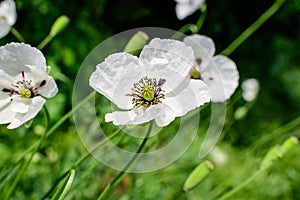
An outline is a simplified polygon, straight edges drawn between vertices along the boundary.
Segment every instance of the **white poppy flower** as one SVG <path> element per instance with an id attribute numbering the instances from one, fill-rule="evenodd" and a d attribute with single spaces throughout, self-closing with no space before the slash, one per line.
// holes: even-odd
<path id="1" fill-rule="evenodd" d="M 8 126 L 9 129 L 17 128 L 23 124 L 36 116 L 43 106 L 46 100 L 39 95 L 49 98 L 55 96 L 58 90 L 54 79 L 46 73 L 46 61 L 44 56 L 39 50 L 24 43 L 11 43 L 4 46 L 0 47 L 0 118 L 0 124 L 5 124 L 10 123 Z"/>
<path id="2" fill-rule="evenodd" d="M 177 2 L 175 10 L 176 12 L 177 18 L 181 20 L 192 14 L 201 7 L 205 0 L 174 0 Z"/>
<path id="3" fill-rule="evenodd" d="M 254 78 L 249 78 L 251 79 L 248 79 L 244 81 L 243 82 L 241 86 L 243 91 L 242 96 L 244 100 L 249 102 L 253 100 L 254 100 L 257 95 L 260 86 L 258 81 Z"/>
<path id="4" fill-rule="evenodd" d="M 215 50 L 215 46 L 213 41 L 211 38 L 201 35 L 193 35 L 184 38 L 184 43 L 189 46 L 194 50 L 195 59 L 194 62 L 194 67 L 191 73 L 191 77 L 202 80 L 207 84 L 210 90 L 212 102 L 223 102 L 230 98 L 236 89 L 238 85 L 239 74 L 237 68 L 235 64 L 232 60 L 227 57 L 222 55 L 218 55 L 214 56 Z"/>
<path id="5" fill-rule="evenodd" d="M 16 21 L 17 16 L 15 2 L 12 0 L 5 0 L 0 3 L 0 38 L 1 38 L 8 34 L 11 28 L 14 24 Z"/>
<path id="6" fill-rule="evenodd" d="M 205 103 L 210 101 L 209 89 L 204 82 L 192 80 L 186 78 L 192 67 L 191 59 L 194 59 L 193 52 L 191 48 L 187 46 L 182 42 L 168 39 L 160 39 L 156 38 L 144 47 L 139 57 L 133 56 L 127 53 L 116 53 L 109 56 L 101 63 L 97 65 L 97 70 L 90 76 L 90 86 L 110 100 L 120 108 L 127 111 L 117 111 L 106 114 L 105 119 L 107 123 L 111 121 L 116 125 L 139 124 L 147 122 L 154 119 L 157 125 L 161 127 L 169 124 L 177 117 L 181 116 Z"/>

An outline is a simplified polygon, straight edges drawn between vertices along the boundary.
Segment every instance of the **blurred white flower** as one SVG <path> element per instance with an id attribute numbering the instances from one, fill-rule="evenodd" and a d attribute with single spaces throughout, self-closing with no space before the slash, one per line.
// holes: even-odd
<path id="1" fill-rule="evenodd" d="M 210 101 L 209 89 L 204 82 L 192 80 L 186 78 L 192 67 L 190 61 L 194 58 L 192 49 L 182 42 L 174 40 L 156 38 L 144 47 L 139 57 L 133 56 L 127 53 L 116 53 L 109 56 L 101 63 L 97 65 L 97 70 L 90 76 L 90 86 L 110 100 L 120 108 L 127 111 L 117 111 L 106 114 L 105 119 L 107 123 L 111 121 L 116 125 L 141 124 L 154 119 L 158 126 L 165 126 L 172 122 L 177 117 L 182 116 L 191 110 L 196 108 Z"/>
<path id="2" fill-rule="evenodd" d="M 39 50 L 24 43 L 11 43 L 4 46 L 0 47 L 0 112 L 0 124 L 5 124 L 10 123 L 7 128 L 11 129 L 16 128 L 35 117 L 41 109 L 46 101 L 46 100 L 39 95 L 49 98 L 55 96 L 58 90 L 54 79 L 46 73 L 46 61 L 44 56 Z"/>
<path id="3" fill-rule="evenodd" d="M 220 148 L 218 147 L 213 147 L 215 148 L 211 151 L 210 155 L 213 162 L 219 165 L 223 165 L 228 161 L 228 157 L 227 153 Z"/>
<path id="4" fill-rule="evenodd" d="M 176 12 L 177 18 L 181 20 L 192 14 L 201 7 L 205 0 L 174 0 L 177 2 L 175 10 Z"/>
<path id="5" fill-rule="evenodd" d="M 242 96 L 244 99 L 244 100 L 249 102 L 253 100 L 254 100 L 257 95 L 260 86 L 258 81 L 254 78 L 249 78 L 251 79 L 248 79 L 244 81 L 243 82 L 241 86 L 243 91 Z"/>
<path id="6" fill-rule="evenodd" d="M 191 78 L 202 80 L 207 84 L 210 90 L 212 102 L 223 102 L 230 98 L 235 91 L 238 85 L 239 74 L 236 65 L 232 60 L 227 57 L 222 55 L 218 55 L 214 56 L 215 50 L 215 46 L 213 41 L 211 38 L 201 35 L 195 35 L 189 36 L 184 38 L 184 43 L 193 48 L 195 58 L 194 61 L 194 67 L 191 73 Z"/>
<path id="7" fill-rule="evenodd" d="M 17 16 L 15 2 L 12 0 L 5 0 L 0 3 L 0 38 L 1 38 L 7 35 L 12 27 L 16 21 Z"/>

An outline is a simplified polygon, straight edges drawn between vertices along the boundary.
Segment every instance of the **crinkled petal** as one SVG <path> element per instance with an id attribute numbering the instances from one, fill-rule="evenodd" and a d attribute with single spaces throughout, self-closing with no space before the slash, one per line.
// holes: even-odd
<path id="1" fill-rule="evenodd" d="M 225 56 L 219 55 L 218 55 L 213 58 L 212 62 L 209 62 L 208 66 L 201 71 L 200 70 L 201 76 L 204 81 L 208 86 L 210 90 L 213 102 L 223 102 L 230 98 L 236 89 L 238 85 L 239 75 L 237 68 L 235 64 L 232 60 Z"/>
<path id="2" fill-rule="evenodd" d="M 8 25 L 12 26 L 16 21 L 17 16 L 15 2 L 12 0 L 5 0 L 0 3 L 0 16 L 4 17 L 4 18 L 7 22 Z"/>
<path id="3" fill-rule="evenodd" d="M 184 43 L 189 46 L 192 47 L 196 59 L 203 59 L 208 56 L 211 57 L 214 55 L 215 51 L 215 45 L 212 39 L 206 36 L 202 35 L 194 34 L 196 35 L 189 36 L 184 38 Z"/>
<path id="4" fill-rule="evenodd" d="M 152 120 L 153 119 L 158 116 L 158 115 L 161 111 L 161 107 L 159 106 L 154 105 L 140 112 L 138 110 L 122 111 L 116 111 L 111 113 L 107 113 L 105 116 L 105 121 L 108 122 L 113 122 L 113 124 L 118 125 L 136 124 L 140 124 L 145 123 Z"/>
<path id="5" fill-rule="evenodd" d="M 0 114 L 1 112 L 0 119 L 0 124 L 6 124 L 11 122 L 15 117 L 16 113 L 12 112 L 11 109 L 11 104 L 5 104 L 5 106 L 2 106 L 0 109 Z"/>
<path id="6" fill-rule="evenodd" d="M 143 62 L 145 66 L 150 65 L 154 63 L 157 63 L 159 59 L 164 60 L 165 64 L 160 67 L 162 71 L 164 66 L 172 69 L 182 77 L 186 77 L 189 73 L 193 65 L 194 57 L 193 50 L 182 42 L 175 40 L 154 38 L 149 44 L 144 46 L 139 58 Z"/>
<path id="7" fill-rule="evenodd" d="M 0 38 L 1 38 L 7 35 L 10 31 L 11 27 L 7 22 L 6 20 L 0 18 Z"/>
<path id="8" fill-rule="evenodd" d="M 101 63 L 97 65 L 97 69 L 92 74 L 89 80 L 89 85 L 98 92 L 103 95 L 122 109 L 132 109 L 132 102 L 131 104 L 132 97 L 127 94 L 131 94 L 133 85 L 135 83 L 139 80 L 146 74 L 145 67 L 141 67 L 138 58 L 127 53 L 116 53 L 109 56 Z"/>
<path id="9" fill-rule="evenodd" d="M 176 11 L 177 18 L 181 20 L 192 14 L 200 8 L 204 1 L 205 0 L 195 0 L 191 1 L 181 0 L 175 0 L 179 3 L 176 4 L 175 12 Z"/>
<path id="10" fill-rule="evenodd" d="M 46 62 L 45 58 L 41 52 L 41 51 L 36 48 L 30 46 L 30 45 L 22 43 L 11 43 L 4 46 L 0 47 L 0 70 L 2 70 L 7 74 L 10 76 L 15 77 L 19 77 L 21 72 L 24 70 L 25 74 L 31 70 L 27 67 L 32 65 L 35 69 L 33 70 L 39 70 L 46 71 Z"/>
<path id="11" fill-rule="evenodd" d="M 26 122 L 34 118 L 42 108 L 46 101 L 46 100 L 41 97 L 35 97 L 31 99 L 31 104 L 29 105 L 28 112 L 26 113 L 16 113 L 16 115 L 13 119 L 11 123 L 9 124 L 7 128 L 9 129 L 13 129 L 18 127 L 20 126 Z"/>
<path id="12" fill-rule="evenodd" d="M 191 81 L 186 81 L 184 85 L 183 83 L 178 91 L 180 92 L 171 93 L 167 94 L 165 99 L 162 101 L 170 114 L 172 110 L 175 117 L 179 117 L 184 115 L 188 112 L 210 101 L 211 97 L 210 92 L 208 87 L 203 81 L 199 80 L 189 80 Z"/>
<path id="13" fill-rule="evenodd" d="M 11 88 L 11 84 L 16 81 L 14 79 L 14 78 L 5 73 L 3 70 L 0 70 L 0 78 L 1 76 L 0 83 L 0 90 L 1 92 L 4 88 L 9 89 Z"/>

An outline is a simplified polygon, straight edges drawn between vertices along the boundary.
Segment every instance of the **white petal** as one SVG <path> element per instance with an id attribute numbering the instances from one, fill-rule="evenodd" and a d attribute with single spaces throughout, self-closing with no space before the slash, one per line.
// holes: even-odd
<path id="1" fill-rule="evenodd" d="M 15 2 L 12 0 L 5 0 L 0 3 L 0 16 L 3 16 L 9 25 L 11 26 L 16 22 L 16 18 L 17 16 Z"/>
<path id="2" fill-rule="evenodd" d="M 1 76 L 0 83 L 0 88 L 2 92 L 2 89 L 7 88 L 5 89 L 9 89 L 11 88 L 11 84 L 15 82 L 14 81 L 13 77 L 12 77 L 8 75 L 2 70 L 0 70 L 0 78 Z"/>
<path id="3" fill-rule="evenodd" d="M 166 95 L 166 98 L 162 101 L 164 105 L 168 108 L 168 112 L 171 113 L 170 109 L 171 111 L 172 109 L 174 117 L 179 117 L 184 115 L 188 112 L 210 101 L 211 98 L 209 89 L 208 87 L 203 81 L 199 80 L 191 80 L 182 85 L 179 91 L 181 91 L 179 93 L 175 93 Z"/>
<path id="4" fill-rule="evenodd" d="M 215 45 L 212 39 L 206 36 L 202 35 L 194 34 L 196 35 L 189 36 L 184 38 L 184 43 L 191 47 L 192 47 L 196 59 L 199 58 L 203 59 L 203 56 L 206 56 L 204 52 L 210 56 L 208 57 L 212 57 L 214 55 L 215 51 Z"/>
<path id="5" fill-rule="evenodd" d="M 200 8 L 204 1 L 205 0 L 195 0 L 191 1 L 181 0 L 175 0 L 179 3 L 176 4 L 175 12 L 176 11 L 177 18 L 181 20 L 192 14 Z"/>
<path id="6" fill-rule="evenodd" d="M 6 20 L 2 19 L 0 19 L 0 38 L 1 38 L 5 36 L 10 32 L 11 26 L 8 24 Z"/>
<path id="7" fill-rule="evenodd" d="M 6 106 L 10 103 L 11 103 L 11 101 L 8 95 L 4 94 L 5 93 L 0 93 L 0 109 L 1 109 Z"/>
<path id="8" fill-rule="evenodd" d="M 6 124 L 11 122 L 15 117 L 16 113 L 12 112 L 11 110 L 11 106 L 10 104 L 6 104 L 6 106 L 0 108 L 0 124 Z"/>
<path id="9" fill-rule="evenodd" d="M 147 45 L 145 45 L 141 53 L 139 59 L 143 62 L 145 66 L 152 64 L 154 64 L 157 59 L 162 59 L 166 60 L 165 66 L 167 66 L 171 68 L 177 73 L 183 77 L 186 77 L 189 73 L 194 63 L 193 64 L 194 60 L 193 50 L 182 42 L 176 40 L 155 38 Z"/>
<path id="10" fill-rule="evenodd" d="M 235 64 L 232 60 L 225 56 L 219 55 L 218 55 L 214 57 L 212 62 L 209 62 L 208 66 L 201 71 L 200 71 L 202 79 L 203 79 L 208 86 L 210 90 L 212 97 L 212 101 L 215 102 L 223 102 L 230 98 L 236 89 L 238 85 L 239 74 L 237 70 L 237 68 Z"/>
<path id="11" fill-rule="evenodd" d="M 33 97 L 35 98 L 31 99 L 32 103 L 29 106 L 28 112 L 26 113 L 17 113 L 17 114 L 10 124 L 9 124 L 7 128 L 9 129 L 13 129 L 18 127 L 25 123 L 26 122 L 34 118 L 42 108 L 46 101 L 46 100 L 41 97 Z"/>
<path id="12" fill-rule="evenodd" d="M 125 53 L 116 53 L 107 57 L 104 62 L 97 65 L 97 69 L 92 74 L 89 80 L 89 85 L 98 92 L 103 95 L 122 109 L 132 109 L 132 102 L 131 104 L 132 97 L 127 94 L 131 94 L 133 85 L 135 83 L 147 74 L 144 67 L 141 67 L 138 58 L 129 54 Z"/>
<path id="13" fill-rule="evenodd" d="M 32 99 L 27 99 L 19 97 L 16 97 L 15 99 L 14 97 L 11 103 L 11 110 L 16 113 L 27 113 L 30 105 L 32 103 Z"/>
<path id="14" fill-rule="evenodd" d="M 145 123 L 153 119 L 161 112 L 161 108 L 160 107 L 155 105 L 156 106 L 152 106 L 146 109 L 142 112 L 140 114 L 140 112 L 135 110 L 125 111 L 116 111 L 112 113 L 107 113 L 105 116 L 105 121 L 108 122 L 113 122 L 113 124 L 118 125 L 136 124 L 140 124 Z"/>
<path id="15" fill-rule="evenodd" d="M 46 71 L 46 62 L 45 58 L 41 52 L 41 51 L 29 45 L 22 43 L 11 43 L 4 46 L 0 47 L 0 70 L 2 70 L 7 74 L 10 76 L 15 77 L 20 76 L 20 73 L 24 70 L 25 74 L 31 70 L 25 65 L 33 66 L 36 70 L 41 70 Z"/>
<path id="16" fill-rule="evenodd" d="M 32 80 L 35 82 L 33 83 L 38 89 L 38 94 L 40 94 L 45 97 L 50 98 L 54 96 L 55 96 L 58 91 L 58 89 L 54 79 L 46 73 L 46 71 L 39 69 L 33 66 L 27 65 L 26 65 L 29 69 L 30 71 L 26 73 L 24 73 L 25 75 L 25 79 L 28 80 Z M 45 81 L 45 84 L 41 85 L 44 81 Z"/>

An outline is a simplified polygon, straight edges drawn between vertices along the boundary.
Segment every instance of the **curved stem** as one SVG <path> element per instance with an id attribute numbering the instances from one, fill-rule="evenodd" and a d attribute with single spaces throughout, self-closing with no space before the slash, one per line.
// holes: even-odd
<path id="1" fill-rule="evenodd" d="M 11 32 L 19 41 L 20 42 L 25 42 L 25 40 L 21 34 L 13 27 L 11 28 Z"/>
<path id="2" fill-rule="evenodd" d="M 108 184 L 100 195 L 97 199 L 97 200 L 108 199 L 106 198 L 110 191 L 116 187 L 120 182 L 126 174 L 126 172 L 136 159 L 143 149 L 147 141 L 152 129 L 153 125 L 153 121 L 151 121 L 149 127 L 145 136 L 141 144 L 136 152 L 132 158 L 119 174 L 112 180 L 110 184 Z"/>
<path id="3" fill-rule="evenodd" d="M 11 185 L 9 188 L 8 192 L 6 194 L 3 199 L 6 200 L 10 199 L 10 197 L 20 179 L 30 164 L 35 154 L 38 150 L 44 141 L 46 137 L 46 132 L 48 128 L 50 119 L 49 113 L 46 107 L 44 105 L 43 109 L 44 107 L 46 122 L 45 133 L 43 133 L 43 134 L 37 145 L 36 145 L 29 158 L 26 162 L 25 160 L 21 167 Z"/>
<path id="4" fill-rule="evenodd" d="M 199 32 L 205 20 L 207 13 L 207 9 L 205 9 L 201 14 L 197 22 L 196 23 L 197 28 L 197 32 L 192 32 L 195 34 Z"/>
<path id="5" fill-rule="evenodd" d="M 250 26 L 237 38 L 225 49 L 221 52 L 222 55 L 226 55 L 227 56 L 230 54 L 237 48 L 249 37 L 264 23 L 274 14 L 276 13 L 276 12 L 282 5 L 285 1 L 286 0 L 278 0 L 267 10 Z"/>

